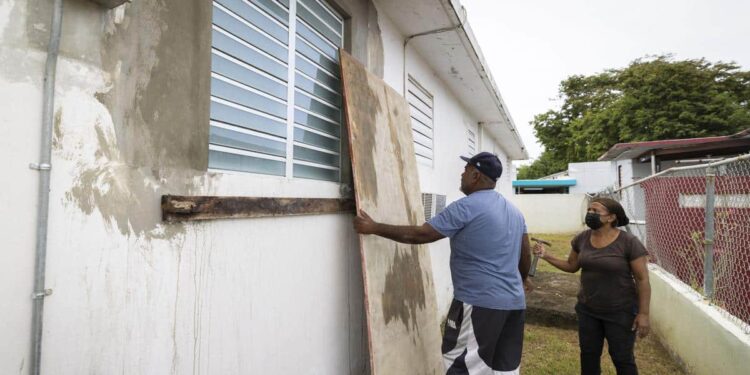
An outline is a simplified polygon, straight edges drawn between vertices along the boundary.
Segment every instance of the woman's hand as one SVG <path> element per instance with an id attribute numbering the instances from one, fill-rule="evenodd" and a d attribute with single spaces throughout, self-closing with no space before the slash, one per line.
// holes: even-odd
<path id="1" fill-rule="evenodd" d="M 546 249 L 543 244 L 537 242 L 534 246 L 533 249 L 533 253 L 534 255 L 540 257 L 538 258 L 544 259 L 544 258 L 546 254 Z"/>
<path id="2" fill-rule="evenodd" d="M 644 314 L 638 314 L 635 319 L 633 323 L 632 330 L 637 332 L 636 333 L 639 338 L 644 338 L 649 334 L 650 330 L 649 316 Z"/>

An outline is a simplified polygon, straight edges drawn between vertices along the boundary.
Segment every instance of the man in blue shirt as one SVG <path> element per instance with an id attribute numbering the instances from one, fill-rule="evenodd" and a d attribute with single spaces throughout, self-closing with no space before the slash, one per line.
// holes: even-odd
<path id="1" fill-rule="evenodd" d="M 376 222 L 362 210 L 354 220 L 355 230 L 361 234 L 374 234 L 404 243 L 419 244 L 433 242 L 449 236 L 451 249 L 450 266 L 454 290 L 454 299 L 449 310 L 443 339 L 442 350 L 447 374 L 519 374 L 523 339 L 525 304 L 524 286 L 530 287 L 527 278 L 530 265 L 530 249 L 525 222 L 521 212 L 495 190 L 496 182 L 502 173 L 502 166 L 496 155 L 484 151 L 470 158 L 461 157 L 467 163 L 461 177 L 461 191 L 467 196 L 449 205 L 444 211 L 420 226 L 404 226 L 390 225 Z"/>

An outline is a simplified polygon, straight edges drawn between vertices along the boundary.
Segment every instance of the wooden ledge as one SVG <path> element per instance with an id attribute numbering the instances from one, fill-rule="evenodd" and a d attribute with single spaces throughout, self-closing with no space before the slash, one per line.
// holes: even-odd
<path id="1" fill-rule="evenodd" d="M 355 213 L 355 202 L 351 199 L 299 198 L 242 197 L 204 196 L 187 196 L 163 195 L 161 199 L 162 220 L 168 222 L 225 219 L 272 217 L 344 213 Z"/>

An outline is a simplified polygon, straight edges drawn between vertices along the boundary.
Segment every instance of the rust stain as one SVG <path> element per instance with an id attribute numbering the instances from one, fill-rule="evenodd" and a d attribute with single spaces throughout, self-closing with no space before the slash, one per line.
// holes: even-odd
<path id="1" fill-rule="evenodd" d="M 418 245 L 410 245 L 407 251 L 406 245 L 394 244 L 396 254 L 386 276 L 385 287 L 382 297 L 382 309 L 386 324 L 393 320 L 401 321 L 409 331 L 419 330 L 417 319 L 418 310 L 425 308 L 426 293 L 425 294 L 423 273 L 419 261 L 420 250 Z"/>
<path id="2" fill-rule="evenodd" d="M 414 209 L 414 205 L 411 199 L 411 195 L 406 185 L 407 181 L 404 174 L 407 169 L 404 160 L 404 156 L 402 152 L 404 148 L 401 142 L 401 138 L 399 135 L 398 109 L 394 107 L 388 114 L 388 122 L 390 133 L 391 141 L 394 147 L 394 154 L 396 162 L 398 166 L 397 170 L 400 190 L 403 201 L 403 206 L 407 217 L 411 225 L 418 225 L 417 220 L 417 215 Z M 385 95 L 387 106 L 390 110 L 391 105 L 388 99 L 388 91 L 386 87 L 385 91 Z"/>

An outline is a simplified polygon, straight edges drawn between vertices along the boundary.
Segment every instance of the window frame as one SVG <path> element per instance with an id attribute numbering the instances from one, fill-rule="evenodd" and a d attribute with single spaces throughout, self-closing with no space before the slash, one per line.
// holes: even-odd
<path id="1" fill-rule="evenodd" d="M 304 60 L 310 65 L 311 60 L 298 49 L 298 43 L 303 43 L 308 52 L 312 51 L 328 59 L 329 65 L 334 68 L 335 81 L 340 82 L 338 51 L 347 41 L 347 16 L 326 0 L 239 0 L 238 4 L 266 17 L 262 20 L 286 29 L 286 41 L 273 40 L 285 47 L 286 61 L 280 66 L 286 70 L 285 81 L 264 73 L 260 68 L 248 69 L 286 85 L 283 99 L 261 92 L 263 90 L 249 85 L 244 90 L 251 92 L 257 91 L 265 98 L 285 106 L 285 118 L 266 114 L 265 110 L 247 106 L 239 110 L 270 119 L 280 126 L 277 133 L 267 134 L 253 123 L 246 129 L 231 123 L 224 124 L 214 118 L 213 109 L 210 114 L 208 147 L 209 157 L 208 171 L 224 174 L 253 176 L 292 181 L 301 180 L 324 184 L 345 184 L 348 174 L 345 165 L 348 160 L 346 141 L 345 119 L 342 87 L 329 87 L 301 71 L 298 62 Z M 217 135 L 222 128 L 228 128 L 236 134 L 243 134 L 273 145 L 273 151 L 246 150 L 216 143 Z M 259 171 L 263 164 L 249 164 L 251 170 L 245 170 L 239 165 L 230 166 L 229 160 L 222 165 L 222 160 L 213 156 L 217 151 L 227 155 L 247 155 L 254 159 L 243 159 L 251 163 L 263 160 L 280 163 L 282 167 L 275 164 L 276 169 Z M 337 115 L 338 119 L 328 118 L 332 131 L 321 130 L 296 115 L 301 112 L 306 120 L 315 116 L 314 122 L 323 123 L 323 115 L 306 108 L 314 105 Z M 229 55 L 217 47 L 212 36 L 210 53 L 212 58 L 211 71 L 212 81 L 221 74 L 215 72 L 214 58 L 222 54 Z M 241 22 L 247 28 L 270 39 L 279 34 L 260 30 L 260 24 Z M 217 96 L 212 82 L 210 105 L 227 105 Z M 220 9 L 226 14 L 226 0 L 212 0 L 213 11 Z M 328 42 L 328 46 L 318 47 L 307 39 L 312 36 Z M 286 22 L 280 14 L 269 11 L 267 6 L 273 6 L 286 11 Z M 317 78 L 325 68 L 321 63 L 312 63 Z M 232 13 L 233 18 L 241 17 L 246 20 L 258 14 Z M 335 171 L 335 178 L 322 177 L 319 173 L 327 170 Z M 221 28 L 213 17 L 211 27 L 213 35 Z M 310 167 L 315 168 L 316 178 L 305 174 L 303 170 Z M 260 48 L 254 48 L 256 40 L 252 39 L 245 47 L 264 53 Z M 309 137 L 318 138 L 324 143 L 310 144 Z M 327 39 L 326 34 L 338 39 L 339 45 Z M 298 30 L 298 25 L 304 25 L 306 34 L 302 35 Z M 317 23 L 319 27 L 327 26 L 326 30 L 319 30 L 309 22 Z M 310 22 L 303 18 L 299 10 L 305 12 Z M 324 19 L 334 22 L 328 25 Z M 256 43 L 268 43 L 265 39 Z M 319 16 L 316 12 L 327 12 Z M 335 52 L 335 59 L 330 55 Z M 279 146 L 283 146 L 283 153 Z"/>

